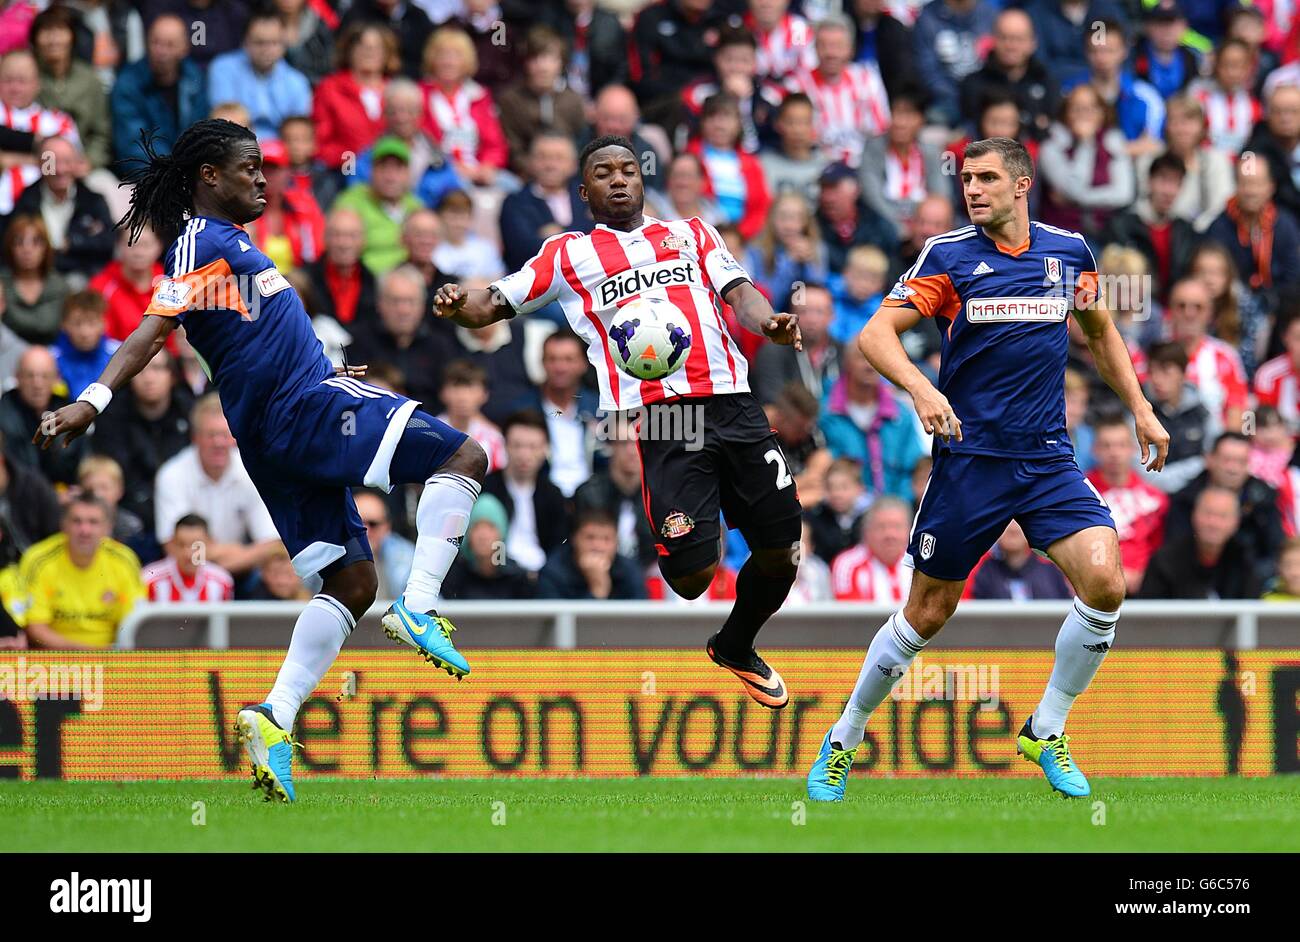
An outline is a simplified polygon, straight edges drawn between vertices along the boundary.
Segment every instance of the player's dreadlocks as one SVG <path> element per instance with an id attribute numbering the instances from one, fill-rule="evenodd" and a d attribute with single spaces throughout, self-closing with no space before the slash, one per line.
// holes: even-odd
<path id="1" fill-rule="evenodd" d="M 145 226 L 151 227 L 165 246 L 170 245 L 179 235 L 186 218 L 193 210 L 194 181 L 199 167 L 206 163 L 217 164 L 224 160 L 238 141 L 256 141 L 256 135 L 249 129 L 224 119 L 204 119 L 193 124 L 178 137 L 170 154 L 161 154 L 156 150 L 152 130 L 143 130 L 139 138 L 145 158 L 133 158 L 126 162 L 141 165 L 125 179 L 134 186 L 128 213 L 116 226 L 129 230 L 131 243 L 135 243 Z"/>

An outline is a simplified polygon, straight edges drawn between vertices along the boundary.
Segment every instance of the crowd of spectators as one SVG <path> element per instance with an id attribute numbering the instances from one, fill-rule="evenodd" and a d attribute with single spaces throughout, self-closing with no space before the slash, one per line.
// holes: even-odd
<path id="1" fill-rule="evenodd" d="M 600 416 L 583 345 L 555 308 L 472 331 L 433 317 L 432 293 L 448 281 L 479 288 L 522 265 L 552 233 L 594 226 L 577 190 L 577 151 L 595 135 L 627 135 L 640 153 L 650 216 L 700 216 L 715 226 L 776 308 L 800 313 L 803 351 L 733 329 L 806 506 L 802 564 L 791 604 L 842 598 L 896 603 L 907 594 L 907 531 L 928 475 L 930 447 L 905 395 L 877 374 L 855 346 L 856 334 L 929 238 L 964 223 L 957 169 L 969 141 L 995 135 L 1019 138 L 1037 159 L 1032 216 L 1084 234 L 1098 260 L 1105 297 L 1173 444 L 1164 474 L 1142 473 L 1131 429 L 1072 325 L 1066 418 L 1079 463 L 1116 518 L 1130 594 L 1153 598 L 1300 598 L 1300 18 L 1291 2 L 1214 0 L 338 0 L 3 0 L 0 24 L 0 645 L 106 645 L 134 600 L 296 599 L 305 592 L 246 473 L 203 365 L 179 332 L 79 441 L 43 452 L 29 443 L 42 417 L 90 384 L 146 308 L 166 248 L 147 230 L 133 246 L 115 227 L 131 196 L 122 186 L 149 135 L 163 155 L 183 128 L 208 115 L 248 125 L 262 142 L 268 208 L 248 231 L 297 289 L 331 358 L 369 364 L 368 380 L 405 393 L 484 444 L 492 467 L 444 591 L 451 598 L 643 598 L 680 603 L 657 573 L 655 541 L 642 510 L 637 442 Z M 1071 588 L 1012 522 L 967 584 L 975 598 L 1067 598 Z M 397 594 L 410 567 L 417 490 L 356 493 L 380 574 L 380 595 Z M 929 321 L 902 338 L 914 362 L 934 376 L 942 339 Z M 729 599 L 746 547 L 731 530 L 709 599 Z"/>

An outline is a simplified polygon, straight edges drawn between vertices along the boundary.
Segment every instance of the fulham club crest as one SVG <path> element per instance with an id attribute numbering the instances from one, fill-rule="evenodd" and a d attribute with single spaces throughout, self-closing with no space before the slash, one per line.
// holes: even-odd
<path id="1" fill-rule="evenodd" d="M 924 532 L 920 537 L 919 548 L 920 555 L 923 560 L 927 560 L 932 557 L 935 547 L 935 539 L 933 535 Z"/>
<path id="2" fill-rule="evenodd" d="M 1062 263 L 1060 258 L 1048 256 L 1044 259 L 1046 278 L 1047 282 L 1054 284 L 1060 282 L 1062 275 Z"/>

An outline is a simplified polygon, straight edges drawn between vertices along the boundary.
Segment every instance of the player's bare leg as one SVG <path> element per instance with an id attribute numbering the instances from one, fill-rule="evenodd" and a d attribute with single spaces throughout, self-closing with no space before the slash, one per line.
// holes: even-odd
<path id="1" fill-rule="evenodd" d="M 486 454 L 477 442 L 467 437 L 457 451 L 427 478 L 416 511 L 417 541 L 406 589 L 384 615 L 381 624 L 390 639 L 415 648 L 423 658 L 458 679 L 470 673 L 469 664 L 450 642 L 454 628 L 450 621 L 436 612 L 443 580 L 457 554 L 467 529 L 470 512 L 480 493 L 488 465 Z M 409 425 L 393 458 L 394 480 L 401 480 L 420 449 L 420 437 L 431 431 Z M 411 421 L 423 421 L 418 412 Z"/>
<path id="2" fill-rule="evenodd" d="M 710 660 L 732 672 L 740 680 L 751 697 L 764 706 L 777 710 L 788 704 L 789 696 L 782 678 L 754 650 L 755 639 L 762 627 L 784 602 L 797 575 L 797 563 L 793 548 L 755 549 L 738 574 L 736 596 L 731 613 L 721 629 L 708 640 L 707 649 Z M 698 598 L 712 582 L 717 565 L 716 561 L 703 569 L 689 575 L 668 580 L 674 591 L 687 598 Z"/>
<path id="3" fill-rule="evenodd" d="M 854 754 L 863 739 L 869 717 L 904 675 L 912 662 L 929 640 L 939 632 L 955 611 L 965 586 L 965 580 L 958 581 L 937 579 L 916 570 L 913 576 L 907 602 L 902 611 L 894 613 L 877 632 L 870 645 L 858 679 L 841 716 L 824 738 L 817 758 L 808 776 L 808 794 L 813 800 L 842 801 Z"/>
<path id="4" fill-rule="evenodd" d="M 374 602 L 378 583 L 374 563 L 363 559 L 340 568 L 324 577 L 321 591 L 311 599 L 296 622 L 289 647 L 273 687 L 265 702 L 238 711 L 235 731 L 249 758 L 254 788 L 262 788 L 268 800 L 294 801 L 295 793 L 292 778 L 292 728 L 301 705 L 324 678 L 356 624 Z"/>
<path id="5" fill-rule="evenodd" d="M 1018 751 L 1043 769 L 1052 787 L 1065 796 L 1082 797 L 1091 793 L 1085 776 L 1073 763 L 1065 730 L 1069 711 L 1076 698 L 1085 691 L 1113 643 L 1125 587 L 1116 531 L 1104 525 L 1087 528 L 1054 542 L 1046 551 L 1076 589 L 1076 599 L 1057 636 L 1053 669 L 1041 701 L 1018 736 Z"/>

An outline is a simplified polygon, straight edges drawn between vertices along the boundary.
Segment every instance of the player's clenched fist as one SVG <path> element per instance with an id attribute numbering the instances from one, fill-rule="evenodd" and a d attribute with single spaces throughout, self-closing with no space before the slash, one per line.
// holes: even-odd
<path id="1" fill-rule="evenodd" d="M 452 283 L 441 286 L 435 293 L 434 300 L 435 312 L 438 317 L 452 317 L 464 307 L 467 297 L 466 291 L 457 284 Z"/>
<path id="2" fill-rule="evenodd" d="M 914 398 L 915 409 L 927 433 L 942 437 L 946 441 L 962 441 L 961 421 L 956 415 L 946 397 L 932 386 L 917 394 Z"/>

